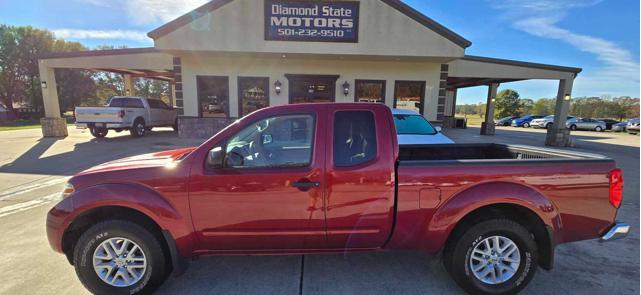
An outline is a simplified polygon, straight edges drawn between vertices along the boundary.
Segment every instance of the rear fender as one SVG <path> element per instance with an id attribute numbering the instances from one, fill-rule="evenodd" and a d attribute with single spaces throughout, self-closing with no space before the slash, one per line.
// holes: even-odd
<path id="1" fill-rule="evenodd" d="M 163 231 L 167 231 L 174 239 L 179 253 L 184 257 L 190 257 L 193 252 L 194 243 L 193 241 L 191 224 L 187 217 L 182 216 L 169 201 L 157 192 L 141 184 L 106 184 L 89 187 L 78 191 L 71 196 L 73 207 L 73 214 L 67 218 L 66 225 L 68 226 L 72 223 L 74 219 L 82 214 L 101 207 L 126 207 L 137 211 L 145 215 L 154 221 Z"/>
<path id="2" fill-rule="evenodd" d="M 527 208 L 534 213 L 549 227 L 557 234 L 562 226 L 558 210 L 549 199 L 534 189 L 525 185 L 519 183 L 505 182 L 489 182 L 476 185 L 456 194 L 450 198 L 439 208 L 430 221 L 427 231 L 424 237 L 427 249 L 431 251 L 438 251 L 443 248 L 447 239 L 459 222 L 467 215 L 477 209 L 487 206 L 497 204 L 512 204 Z"/>

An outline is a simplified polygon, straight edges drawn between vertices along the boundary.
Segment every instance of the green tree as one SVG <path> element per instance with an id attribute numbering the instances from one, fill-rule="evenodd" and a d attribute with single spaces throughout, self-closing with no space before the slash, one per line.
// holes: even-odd
<path id="1" fill-rule="evenodd" d="M 521 116 L 521 109 L 523 105 L 520 99 L 519 93 L 514 90 L 510 89 L 506 89 L 499 92 L 496 98 L 495 105 L 495 118 L 501 118 L 509 116 Z"/>

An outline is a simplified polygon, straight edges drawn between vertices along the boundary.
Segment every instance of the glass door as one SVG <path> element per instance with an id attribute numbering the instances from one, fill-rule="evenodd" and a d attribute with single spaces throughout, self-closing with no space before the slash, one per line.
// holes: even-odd
<path id="1" fill-rule="evenodd" d="M 418 112 L 419 114 L 423 114 L 424 103 L 426 82 L 424 81 L 396 81 L 395 86 L 394 108 L 412 110 Z"/>

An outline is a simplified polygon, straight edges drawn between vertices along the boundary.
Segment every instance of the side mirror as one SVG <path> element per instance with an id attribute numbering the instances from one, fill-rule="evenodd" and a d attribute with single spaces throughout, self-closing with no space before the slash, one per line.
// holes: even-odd
<path id="1" fill-rule="evenodd" d="M 436 126 L 435 129 L 438 133 L 441 133 L 442 131 L 442 127 L 438 126 Z"/>
<path id="2" fill-rule="evenodd" d="M 267 145 L 272 143 L 273 142 L 273 138 L 271 134 L 266 134 L 262 135 L 262 145 Z"/>
<path id="3" fill-rule="evenodd" d="M 213 169 L 219 169 L 223 167 L 224 157 L 224 153 L 222 148 L 220 147 L 216 147 L 209 151 L 207 159 L 207 167 Z"/>

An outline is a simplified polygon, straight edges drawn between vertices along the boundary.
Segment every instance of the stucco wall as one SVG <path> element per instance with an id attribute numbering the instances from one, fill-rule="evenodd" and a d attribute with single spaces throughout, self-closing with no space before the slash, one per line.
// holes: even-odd
<path id="1" fill-rule="evenodd" d="M 279 41 L 264 41 L 264 2 L 256 0 L 236 0 L 156 40 L 156 48 L 163 50 L 209 51 L 318 54 L 362 55 L 381 56 L 450 57 L 461 57 L 465 54 L 463 48 L 379 0 L 360 0 L 360 26 L 358 43 L 287 42 Z"/>
<path id="2" fill-rule="evenodd" d="M 237 76 L 264 77 L 270 77 L 270 105 L 288 104 L 289 100 L 288 81 L 284 74 L 340 75 L 337 84 L 335 97 L 337 102 L 354 102 L 354 87 L 356 79 L 386 80 L 386 105 L 393 106 L 395 80 L 407 80 L 426 81 L 425 102 L 425 117 L 429 120 L 436 120 L 439 87 L 440 69 L 440 64 L 434 63 L 371 61 L 330 60 L 329 59 L 261 58 L 222 56 L 215 56 L 211 54 L 190 54 L 181 56 L 182 60 L 183 88 L 185 116 L 198 116 L 196 75 L 229 76 L 230 115 L 234 117 L 238 116 L 238 99 Z M 346 80 L 351 84 L 350 94 L 346 97 L 341 86 Z M 281 94 L 276 94 L 273 85 L 279 79 L 283 85 Z"/>

